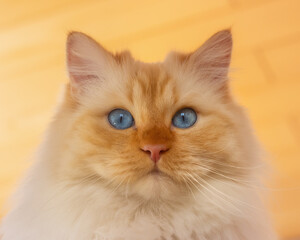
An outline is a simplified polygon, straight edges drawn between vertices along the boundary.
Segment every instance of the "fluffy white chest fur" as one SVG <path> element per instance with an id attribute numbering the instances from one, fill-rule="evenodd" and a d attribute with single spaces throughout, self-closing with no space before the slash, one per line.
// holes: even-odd
<path id="1" fill-rule="evenodd" d="M 276 239 L 268 225 L 262 209 L 257 204 L 257 200 L 253 199 L 253 193 L 247 195 L 247 190 L 243 189 L 245 194 L 241 194 L 241 188 L 237 186 L 234 192 L 232 185 L 214 182 L 215 187 L 221 187 L 230 197 L 224 202 L 223 198 L 209 191 L 197 194 L 190 198 L 182 196 L 181 199 L 175 199 L 166 201 L 162 200 L 145 202 L 140 199 L 118 195 L 96 184 L 91 186 L 71 185 L 52 182 L 48 167 L 40 165 L 34 168 L 29 179 L 19 191 L 18 199 L 22 201 L 7 215 L 2 224 L 1 228 L 2 240 L 82 240 L 177 240 L 219 240 L 272 240 Z M 157 191 L 167 191 L 162 188 Z"/>

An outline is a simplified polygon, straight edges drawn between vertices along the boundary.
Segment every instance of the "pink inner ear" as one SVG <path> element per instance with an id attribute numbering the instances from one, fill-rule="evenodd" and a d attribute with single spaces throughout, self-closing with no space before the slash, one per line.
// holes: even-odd
<path id="1" fill-rule="evenodd" d="M 222 85 L 226 82 L 230 63 L 231 59 L 232 43 L 232 39 L 231 34 L 229 30 L 225 30 L 219 32 L 214 35 L 209 39 L 198 49 L 191 56 L 193 64 L 195 67 L 197 72 L 205 78 L 209 80 L 213 80 L 215 84 L 219 84 Z"/>
<path id="2" fill-rule="evenodd" d="M 227 45 L 216 46 L 212 45 L 214 46 L 205 46 L 209 48 L 207 48 L 200 52 L 196 60 L 197 61 L 199 66 L 203 66 L 203 68 L 207 67 L 212 68 L 228 68 L 230 64 L 231 56 L 231 46 L 229 49 Z"/>
<path id="3" fill-rule="evenodd" d="M 84 81 L 90 81 L 97 78 L 97 76 L 95 75 L 73 75 L 72 78 L 73 82 L 74 80 L 77 85 L 80 84 L 85 84 Z"/>
<path id="4" fill-rule="evenodd" d="M 67 53 L 67 62 L 69 73 L 71 80 L 72 81 L 73 81 L 77 84 L 84 84 L 84 80 L 85 81 L 97 78 L 97 74 L 93 74 L 93 70 L 92 66 L 96 63 L 91 62 L 91 60 L 83 58 L 85 56 L 81 56 L 72 49 L 72 43 L 68 46 Z"/>
<path id="5" fill-rule="evenodd" d="M 74 87 L 87 88 L 92 82 L 97 81 L 102 78 L 102 72 L 105 68 L 104 66 L 108 58 L 108 52 L 95 41 L 86 35 L 78 32 L 73 32 L 68 36 L 67 45 L 67 66 L 71 83 Z"/>

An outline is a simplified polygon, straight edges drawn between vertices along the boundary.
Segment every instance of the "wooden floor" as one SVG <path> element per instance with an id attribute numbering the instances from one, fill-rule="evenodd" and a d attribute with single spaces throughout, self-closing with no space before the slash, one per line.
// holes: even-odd
<path id="1" fill-rule="evenodd" d="M 300 0 L 186 0 L 182 1 L 168 0 L 51 0 L 1 1 L 0 16 L 0 176 L 0 206 L 3 206 L 0 216 L 5 213 L 4 203 L 13 190 L 25 170 L 30 164 L 30 158 L 40 140 L 51 115 L 61 85 L 66 81 L 64 53 L 66 33 L 71 30 L 83 31 L 93 36 L 109 49 L 115 51 L 128 47 L 136 57 L 148 61 L 161 61 L 170 49 L 189 51 L 194 49 L 213 33 L 224 28 L 232 27 L 234 39 L 232 86 L 235 94 L 242 105 L 246 106 L 260 138 L 269 154 L 272 169 L 268 183 L 269 190 L 265 190 L 270 196 L 269 204 L 277 231 L 284 237 L 293 237 L 300 234 Z"/>

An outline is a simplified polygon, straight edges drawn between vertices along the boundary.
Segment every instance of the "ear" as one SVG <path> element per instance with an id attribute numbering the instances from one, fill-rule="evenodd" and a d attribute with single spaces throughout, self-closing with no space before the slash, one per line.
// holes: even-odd
<path id="1" fill-rule="evenodd" d="M 81 92 L 89 87 L 92 83 L 102 81 L 104 80 L 104 72 L 109 62 L 113 61 L 113 56 L 94 40 L 88 36 L 82 33 L 78 32 L 72 32 L 68 35 L 67 42 L 66 50 L 67 58 L 67 68 L 72 88 L 76 90 L 76 92 Z"/>
<path id="2" fill-rule="evenodd" d="M 227 80 L 227 77 L 231 58 L 232 46 L 232 36 L 230 30 L 224 30 L 215 34 L 204 43 L 203 45 L 190 55 L 188 62 L 194 66 L 194 70 L 200 73 L 204 77 L 214 81 L 221 81 L 223 82 Z"/>

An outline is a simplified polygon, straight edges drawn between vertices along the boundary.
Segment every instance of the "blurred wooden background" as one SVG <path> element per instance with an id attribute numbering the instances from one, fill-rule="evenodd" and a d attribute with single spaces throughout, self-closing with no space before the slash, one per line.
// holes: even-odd
<path id="1" fill-rule="evenodd" d="M 4 215 L 6 210 L 4 203 L 31 162 L 30 157 L 34 152 L 50 119 L 60 87 L 67 80 L 65 70 L 65 41 L 67 32 L 73 30 L 82 31 L 94 37 L 110 50 L 117 51 L 126 48 L 132 51 L 134 56 L 145 61 L 161 61 L 170 49 L 189 51 L 194 49 L 215 32 L 224 28 L 232 27 L 234 39 L 232 86 L 237 98 L 248 110 L 259 137 L 269 153 L 272 165 L 272 177 L 268 182 L 270 198 L 269 204 L 276 229 L 283 237 L 293 237 L 300 233 L 300 75 L 300 0 L 294 0 L 158 0 L 50 0 L 0 0 L 0 140 L 0 217 Z"/>

